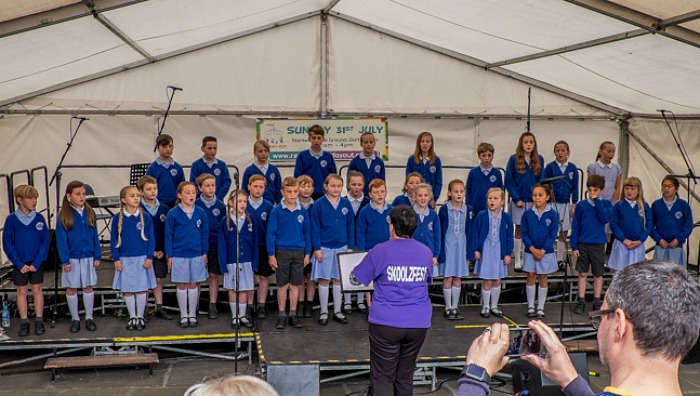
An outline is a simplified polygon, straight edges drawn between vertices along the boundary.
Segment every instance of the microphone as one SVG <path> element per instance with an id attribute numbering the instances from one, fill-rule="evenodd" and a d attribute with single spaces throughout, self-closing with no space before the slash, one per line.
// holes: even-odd
<path id="1" fill-rule="evenodd" d="M 90 120 L 89 118 L 81 117 L 75 117 L 75 116 L 71 118 L 76 119 L 83 121 Z"/>
<path id="2" fill-rule="evenodd" d="M 172 89 L 174 91 L 183 91 L 183 89 L 182 88 L 170 85 L 168 85 L 167 88 Z"/>
<path id="3" fill-rule="evenodd" d="M 659 112 L 663 114 L 668 110 L 662 109 L 657 109 L 657 112 Z"/>
<path id="4" fill-rule="evenodd" d="M 561 175 L 559 176 L 558 176 L 547 178 L 540 180 L 539 184 L 543 184 L 541 185 L 547 184 L 551 184 L 559 180 L 565 179 L 566 177 L 566 175 Z"/>

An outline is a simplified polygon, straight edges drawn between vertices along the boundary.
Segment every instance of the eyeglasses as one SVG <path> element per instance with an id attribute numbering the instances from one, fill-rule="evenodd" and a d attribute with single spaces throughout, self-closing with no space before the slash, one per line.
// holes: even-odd
<path id="1" fill-rule="evenodd" d="M 600 326 L 602 320 L 602 316 L 606 316 L 614 313 L 617 308 L 610 308 L 608 309 L 592 311 L 588 312 L 588 317 L 592 326 L 596 330 L 598 330 Z"/>

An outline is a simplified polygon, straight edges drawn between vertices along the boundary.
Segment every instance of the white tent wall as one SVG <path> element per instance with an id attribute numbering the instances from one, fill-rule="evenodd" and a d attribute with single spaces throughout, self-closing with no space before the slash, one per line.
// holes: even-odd
<path id="1" fill-rule="evenodd" d="M 675 143 L 666 123 L 662 120 L 654 120 L 635 118 L 630 120 L 629 127 L 630 132 L 643 142 L 648 148 L 670 168 L 671 172 L 666 169 L 635 138 L 629 137 L 629 162 L 628 175 L 639 177 L 642 183 L 645 200 L 650 204 L 655 200 L 661 198 L 661 180 L 668 174 L 684 175 L 688 173 L 688 169 Z M 697 166 L 697 158 L 694 154 L 700 152 L 700 136 L 697 132 L 698 122 L 693 120 L 680 120 L 676 123 L 671 121 L 674 131 L 680 132 L 680 138 L 690 156 L 691 165 Z M 700 231 L 694 230 L 689 241 L 690 253 L 689 262 L 697 264 L 700 235 Z M 700 209 L 700 203 L 691 196 L 690 202 L 696 221 L 699 217 Z M 678 192 L 679 196 L 684 200 L 688 199 L 687 190 L 682 185 Z M 691 192 L 700 193 L 691 180 Z M 647 247 L 653 246 L 652 241 L 648 239 Z M 682 183 L 688 179 L 679 178 Z"/>

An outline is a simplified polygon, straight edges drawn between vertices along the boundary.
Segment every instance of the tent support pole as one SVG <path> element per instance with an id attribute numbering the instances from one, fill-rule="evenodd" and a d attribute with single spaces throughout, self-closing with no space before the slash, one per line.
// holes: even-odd
<path id="1" fill-rule="evenodd" d="M 629 123 L 627 119 L 618 119 L 619 129 L 619 139 L 620 165 L 622 168 L 622 182 L 628 177 L 629 173 L 630 156 L 629 133 Z"/>
<path id="2" fill-rule="evenodd" d="M 327 22 L 328 18 L 328 13 L 321 13 L 320 38 L 320 117 L 328 117 L 328 26 Z"/>

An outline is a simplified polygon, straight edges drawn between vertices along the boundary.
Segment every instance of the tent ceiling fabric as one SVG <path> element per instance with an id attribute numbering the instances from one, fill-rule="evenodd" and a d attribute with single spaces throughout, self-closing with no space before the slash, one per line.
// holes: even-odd
<path id="1" fill-rule="evenodd" d="M 278 51 L 278 47 L 228 45 L 253 36 L 270 37 L 279 45 L 278 25 L 286 26 L 308 18 L 314 26 L 309 29 L 293 29 L 287 44 L 309 57 L 308 49 L 313 49 L 310 62 L 294 62 L 293 72 L 307 66 L 319 81 L 325 69 L 321 64 L 323 10 L 329 8 L 330 27 L 341 19 L 372 32 L 370 43 L 390 35 L 398 48 L 406 46 L 395 41 L 399 39 L 464 62 L 461 73 L 451 66 L 451 75 L 438 75 L 437 84 L 469 87 L 475 66 L 508 77 L 542 88 L 558 87 L 552 91 L 574 100 L 588 98 L 581 102 L 616 115 L 656 115 L 656 109 L 665 108 L 689 117 L 700 116 L 700 79 L 693 68 L 700 60 L 700 8 L 696 0 L 507 0 L 493 2 L 474 0 L 431 1 L 427 0 L 236 0 L 204 0 L 200 1 L 172 0 L 127 1 L 123 0 L 85 0 L 79 4 L 69 0 L 46 0 L 27 2 L 0 0 L 0 50 L 7 61 L 0 63 L 0 104 L 7 110 L 32 109 L 31 103 L 47 102 L 56 108 L 75 109 L 75 104 L 62 95 L 91 80 L 110 80 L 120 73 L 132 76 L 163 69 L 150 64 L 181 62 L 192 65 L 197 54 L 212 56 L 210 50 L 223 49 L 235 51 L 224 56 L 232 62 L 246 62 L 248 57 L 269 60 L 250 51 Z M 384 109 L 408 113 L 415 110 L 413 101 L 390 103 L 377 97 L 351 98 L 353 81 L 361 75 L 339 65 L 328 59 L 329 105 L 341 111 Z M 370 74 L 373 57 L 384 67 L 401 68 L 393 61 L 381 59 L 385 52 L 372 54 L 359 42 L 352 45 L 358 30 L 332 28 L 327 51 L 338 59 L 350 59 L 357 53 L 369 58 L 363 69 Z M 130 108 L 151 110 L 155 105 L 162 105 L 162 85 L 155 100 L 151 94 L 137 100 L 126 93 L 90 91 L 91 104 L 109 103 L 112 109 L 128 103 Z M 226 100 L 244 106 L 247 96 L 208 98 L 194 95 L 182 107 L 201 108 Z M 269 114 L 291 108 L 273 100 L 270 104 L 252 103 L 249 111 Z M 284 58 L 261 68 L 293 80 Z M 261 84 L 250 77 L 266 78 L 260 73 L 242 73 L 244 94 Z M 314 91 L 303 93 L 321 101 L 326 100 L 316 84 L 311 84 Z M 493 94 L 511 94 L 500 83 Z M 430 81 L 431 65 L 425 62 L 426 79 Z M 181 65 L 186 82 L 192 79 Z M 155 75 L 154 80 L 167 86 L 164 80 Z M 458 93 L 448 96 L 459 103 Z M 20 27 L 21 20 L 33 25 Z M 74 17 L 65 16 L 69 8 Z"/>

